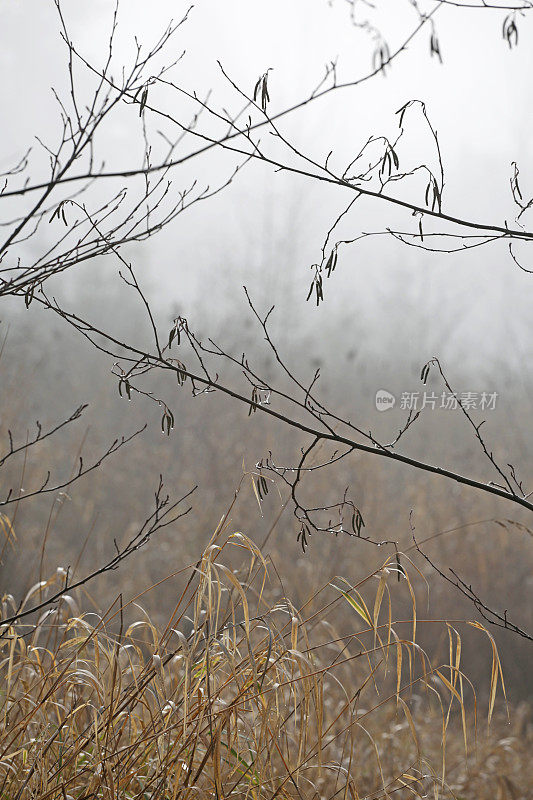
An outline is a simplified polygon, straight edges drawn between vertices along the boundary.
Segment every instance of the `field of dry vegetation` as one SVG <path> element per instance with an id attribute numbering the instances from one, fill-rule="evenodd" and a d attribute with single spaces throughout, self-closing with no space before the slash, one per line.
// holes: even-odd
<path id="1" fill-rule="evenodd" d="M 344 0 L 256 3 L 97 2 L 2 3 L 2 130 L 0 292 L 0 800 L 533 800 L 533 478 L 531 264 L 533 200 L 528 112 L 533 0 Z"/>
<path id="2" fill-rule="evenodd" d="M 533 737 L 525 708 L 514 710 L 508 722 L 499 697 L 503 688 L 498 655 L 490 634 L 471 622 L 469 635 L 489 642 L 490 691 L 487 703 L 476 702 L 475 687 L 463 670 L 462 636 L 467 626 L 437 623 L 448 643 L 441 657 L 432 657 L 417 644 L 417 629 L 427 624 L 417 613 L 409 571 L 401 579 L 413 600 L 408 618 L 396 618 L 396 573 L 390 560 L 377 572 L 353 583 L 338 576 L 311 592 L 306 602 L 296 607 L 269 561 L 249 538 L 231 530 L 229 518 L 224 518 L 197 563 L 180 567 L 184 585 L 166 622 L 157 626 L 145 609 L 147 597 L 160 587 L 145 588 L 127 601 L 122 595 L 106 609 L 93 610 L 86 598 L 67 595 L 34 623 L 17 623 L 5 631 L 2 647 L 1 797 L 9 798 L 120 798 L 232 797 L 367 798 L 396 797 L 527 798 L 532 776 L 529 755 Z M 64 577 L 57 572 L 27 593 L 24 606 L 54 590 Z M 18 608 L 12 598 L 4 597 L 3 618 Z M 350 620 L 351 633 L 342 635 L 336 619 Z"/>
<path id="3" fill-rule="evenodd" d="M 66 492 L 22 502 L 3 517 L 0 730 L 0 798 L 22 800 L 214 797 L 357 799 L 420 797 L 523 800 L 531 796 L 533 727 L 529 706 L 533 690 L 528 643 L 487 626 L 474 608 L 434 575 L 413 546 L 412 527 L 437 563 L 459 569 L 468 564 L 479 594 L 499 608 L 512 608 L 516 619 L 532 628 L 532 610 L 523 600 L 533 566 L 528 528 L 501 503 L 359 458 L 315 482 L 309 491 L 326 494 L 350 482 L 374 534 L 397 539 L 402 558 L 400 573 L 392 553 L 352 539 L 314 535 L 305 555 L 296 540 L 297 527 L 281 485 L 259 503 L 252 486 L 254 460 L 275 442 L 276 452 L 289 460 L 301 443 L 287 435 L 281 442 L 275 429 L 220 400 L 199 428 L 193 399 L 181 392 L 177 404 L 180 440 L 162 439 L 156 416 L 141 437 Z M 47 472 L 68 477 L 82 449 L 88 459 L 111 440 L 143 423 L 151 409 L 119 399 L 115 386 L 88 351 L 63 342 L 60 329 L 43 326 L 40 352 L 54 353 L 54 359 L 34 359 L 28 335 L 9 336 L 0 363 L 4 396 L 0 435 L 23 438 L 35 418 L 49 425 L 88 399 L 96 408 L 56 439 L 41 442 L 38 457 L 13 459 L 2 469 L 3 484 L 31 490 Z M 189 502 L 193 509 L 114 570 L 47 606 L 46 599 L 60 590 L 67 566 L 79 578 L 100 565 L 140 527 L 150 511 L 161 472 L 170 495 L 179 497 L 198 484 Z M 432 445 L 440 437 L 443 463 L 458 450 L 472 473 L 477 465 L 475 449 L 432 420 Z M 370 374 L 358 389 L 364 399 L 380 379 Z M 413 451 L 425 452 L 424 428 L 410 441 Z M 22 609 L 44 604 L 42 610 L 8 623 Z M 526 449 L 524 429 L 512 446 Z"/>

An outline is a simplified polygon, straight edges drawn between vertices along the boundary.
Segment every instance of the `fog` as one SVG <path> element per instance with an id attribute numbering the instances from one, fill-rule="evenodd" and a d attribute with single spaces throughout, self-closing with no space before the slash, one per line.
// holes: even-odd
<path id="1" fill-rule="evenodd" d="M 514 264 L 504 240 L 464 252 L 430 253 L 383 234 L 386 229 L 417 230 L 412 212 L 363 196 L 335 230 L 334 240 L 352 239 L 366 231 L 380 234 L 340 248 L 337 269 L 324 283 L 324 303 L 305 301 L 327 232 L 352 198 L 347 190 L 251 160 L 219 195 L 193 206 L 149 240 L 124 247 L 124 257 L 132 261 L 165 338 L 176 314 L 182 314 L 202 339 L 212 337 L 238 358 L 244 349 L 268 375 L 278 373 L 244 295 L 243 284 L 262 314 L 274 305 L 271 327 L 278 349 L 307 384 L 320 366 L 322 396 L 360 425 L 390 442 L 406 417 L 398 399 L 403 392 L 420 391 L 420 367 L 436 355 L 457 391 L 497 392 L 497 409 L 486 416 L 491 444 L 502 458 L 512 457 L 531 478 L 531 374 L 533 277 Z M 0 319 L 10 330 L 3 360 L 1 425 L 24 434 L 32 419 L 51 422 L 81 402 L 90 402 L 85 440 L 78 430 L 57 450 L 47 450 L 46 470 L 67 457 L 71 465 L 83 440 L 94 454 L 108 439 L 150 422 L 126 459 L 87 480 L 89 501 L 75 494 L 57 517 L 46 555 L 51 564 L 78 557 L 80 539 L 94 526 L 94 538 L 84 557 L 93 567 L 111 546 L 110 530 L 125 530 L 140 520 L 160 471 L 176 490 L 199 484 L 195 516 L 177 539 L 165 534 L 151 557 L 133 562 L 119 586 L 134 590 L 140 568 L 152 582 L 160 578 L 177 551 L 191 558 L 215 528 L 241 476 L 271 449 L 293 461 L 302 445 L 300 439 L 262 421 L 216 397 L 186 398 L 160 381 L 177 410 L 178 423 L 170 438 L 161 438 L 160 411 L 137 398 L 128 406 L 118 397 L 111 359 L 97 354 L 66 325 L 34 306 L 3 299 Z M 439 140 L 445 171 L 443 210 L 452 216 L 489 224 L 515 226 L 517 211 L 511 192 L 512 161 L 518 163 L 524 199 L 533 195 L 531 121 L 533 19 L 519 17 L 519 46 L 510 50 L 501 35 L 504 12 L 440 6 L 434 17 L 444 64 L 429 55 L 430 26 L 413 40 L 384 76 L 331 93 L 280 119 L 280 130 L 300 150 L 323 164 L 328 152 L 340 173 L 371 135 L 397 137 L 399 108 L 412 99 L 423 100 Z M 219 109 L 239 110 L 244 102 L 219 69 L 250 95 L 259 76 L 269 69 L 270 110 L 275 113 L 307 96 L 323 77 L 325 65 L 337 58 L 337 81 L 349 81 L 371 69 L 373 46 L 368 33 L 350 24 L 350 4 L 323 0 L 199 2 L 172 40 L 165 64 L 186 52 L 175 68 L 176 80 Z M 45 179 L 48 156 L 34 137 L 53 143 L 58 134 L 58 107 L 50 88 L 68 96 L 67 54 L 52 3 L 9 0 L 2 8 L 1 163 L 6 170 L 33 146 L 32 181 Z M 382 464 L 369 466 L 360 456 L 318 490 L 336 492 L 351 481 L 371 533 L 382 536 L 394 528 L 405 547 L 411 546 L 410 509 L 422 534 L 511 514 L 504 501 L 483 498 Z M 52 291 L 72 308 L 145 345 L 151 333 L 142 308 L 124 289 L 116 260 L 109 256 L 82 264 L 51 281 Z M 531 609 L 520 605 L 532 563 L 528 537 L 521 531 L 511 543 L 492 527 L 480 543 L 474 536 L 442 545 L 441 556 L 454 564 L 472 563 L 486 596 L 516 608 L 524 625 L 531 622 Z M 360 562 L 374 570 L 383 553 L 366 548 L 363 555 L 340 552 L 340 539 L 314 540 L 305 559 L 296 542 L 297 525 L 289 513 L 270 543 L 282 575 L 294 568 L 301 595 L 311 580 Z M 462 422 L 446 412 L 427 414 L 405 447 L 412 455 L 485 478 L 487 466 Z M 118 15 L 117 63 L 129 63 L 134 36 L 149 47 L 169 22 L 184 15 L 187 4 L 123 0 Z M 138 168 L 143 162 L 143 129 L 137 106 L 124 106 L 98 135 L 98 157 L 112 171 Z M 63 5 L 72 40 L 90 63 L 105 60 L 114 4 L 106 0 Z M 216 186 L 227 180 L 239 160 L 235 153 L 214 151 L 172 171 L 173 193 L 192 183 Z M 422 161 L 438 169 L 435 147 L 418 106 L 408 109 L 399 157 L 409 169 Z M 393 53 L 417 23 L 412 3 L 389 0 L 376 12 L 362 4 L 360 13 L 381 27 Z M 271 495 L 263 515 L 251 491 L 235 512 L 234 522 L 261 541 L 279 507 Z M 19 514 L 20 542 L 32 552 L 34 570 L 45 504 Z M 522 681 L 525 648 L 514 640 L 505 657 L 515 698 L 531 697 L 531 681 Z M 165 87 L 155 87 L 157 102 L 188 119 L 194 104 Z M 56 230 L 46 223 L 16 254 L 37 256 L 55 240 Z M 443 616 L 448 603 L 465 617 L 472 609 L 444 588 L 436 588 L 432 613 Z M 156 155 L 172 125 L 151 118 L 147 123 Z M 396 193 L 421 204 L 425 184 L 414 176 Z M 385 415 L 376 409 L 375 394 L 381 388 L 396 394 L 396 407 Z M 262 140 L 271 155 L 298 161 L 265 131 Z M 15 566 L 14 555 L 9 562 L 19 590 L 28 583 L 27 564 Z M 114 179 L 95 188 L 95 197 L 112 195 L 125 181 Z M 79 66 L 77 77 L 82 93 L 92 87 L 95 77 Z M 533 268 L 527 243 L 515 248 L 528 269 Z M 220 128 L 203 116 L 198 128 L 210 136 Z M 16 199 L 3 218 L 15 217 L 25 202 Z M 128 183 L 132 195 L 144 188 L 140 177 Z M 171 606 L 170 590 L 154 607 Z M 497 571 L 503 557 L 510 565 L 506 575 Z M 427 389 L 442 389 L 432 377 Z"/>
<path id="2" fill-rule="evenodd" d="M 420 252 L 390 240 L 373 239 L 344 249 L 335 279 L 328 284 L 328 304 L 317 310 L 304 304 L 310 279 L 309 266 L 317 260 L 327 230 L 347 202 L 347 193 L 337 187 L 325 187 L 305 177 L 275 173 L 267 164 L 251 163 L 208 207 L 201 203 L 142 248 L 142 266 L 151 296 L 164 308 L 175 302 L 213 314 L 221 303 L 235 315 L 247 313 L 239 286 L 245 281 L 256 296 L 268 289 L 268 299 L 279 305 L 290 288 L 298 305 L 298 322 L 286 330 L 293 337 L 321 325 L 325 317 L 342 314 L 350 297 L 350 313 L 366 312 L 375 319 L 368 338 L 380 352 L 386 352 L 391 338 L 402 334 L 388 325 L 387 294 L 414 316 L 435 297 L 442 313 L 430 323 L 441 354 L 451 344 L 474 363 L 506 356 L 519 362 L 528 355 L 530 277 L 513 265 L 504 243 L 450 256 Z M 510 51 L 500 35 L 503 12 L 440 8 L 435 17 L 444 64 L 429 58 L 428 32 L 422 32 L 399 58 L 387 77 L 334 93 L 283 119 L 282 131 L 304 151 L 322 160 L 332 148 L 337 166 L 348 161 L 371 134 L 395 136 L 398 119 L 394 112 L 410 99 L 424 100 L 441 144 L 446 173 L 444 208 L 451 214 L 478 221 L 500 223 L 516 216 L 509 186 L 512 160 L 520 166 L 524 195 L 533 154 L 530 130 L 531 21 L 520 19 L 520 47 Z M 373 45 L 366 33 L 351 26 L 347 3 L 307 2 L 256 2 L 198 3 L 173 40 L 167 60 L 187 50 L 177 69 L 177 78 L 201 96 L 211 89 L 216 107 L 238 108 L 242 102 L 221 74 L 217 60 L 238 86 L 250 92 L 258 76 L 271 66 L 270 91 L 275 111 L 309 93 L 322 77 L 325 64 L 336 58 L 340 83 L 369 70 Z M 57 15 L 49 3 L 33 2 L 22 5 L 13 1 L 4 5 L 0 62 L 6 79 L 2 82 L 2 160 L 9 166 L 39 136 L 52 143 L 58 129 L 58 109 L 49 87 L 66 90 L 66 50 L 59 39 Z M 119 7 L 118 61 L 129 62 L 134 34 L 147 45 L 155 40 L 171 18 L 178 19 L 186 4 L 129 2 Z M 65 9 L 73 39 L 87 58 L 96 62 L 105 54 L 113 3 L 100 1 L 89 5 L 69 4 Z M 101 155 L 112 169 L 137 167 L 143 154 L 139 119 L 134 112 L 116 118 L 101 138 Z M 410 212 L 391 209 L 372 198 L 363 199 L 339 230 L 340 238 L 393 225 L 409 228 Z M 408 2 L 380 4 L 381 13 L 357 12 L 381 25 L 392 52 L 417 20 Z M 229 170 L 235 159 L 223 153 L 172 176 L 177 190 L 194 176 L 204 184 Z M 408 158 L 420 152 L 434 164 L 434 151 L 415 108 L 409 122 L 404 151 Z M 432 356 L 407 337 L 403 346 L 416 361 Z M 202 289 L 208 279 L 218 302 Z M 91 267 L 86 267 L 78 280 L 89 282 Z M 81 86 L 88 77 L 80 70 Z"/>

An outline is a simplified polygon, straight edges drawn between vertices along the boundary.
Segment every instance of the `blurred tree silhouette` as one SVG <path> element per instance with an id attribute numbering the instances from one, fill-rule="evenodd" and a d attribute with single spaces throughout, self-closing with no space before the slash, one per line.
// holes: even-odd
<path id="1" fill-rule="evenodd" d="M 226 93 L 223 106 L 214 92 L 204 97 L 175 74 L 182 55 L 168 63 L 166 54 L 187 40 L 188 10 L 148 49 L 136 40 L 132 62 L 121 64 L 115 48 L 120 19 L 118 3 L 112 15 L 106 59 L 93 64 L 72 39 L 61 1 L 55 0 L 65 52 L 69 87 L 64 97 L 56 94 L 61 133 L 59 143 L 43 143 L 38 155 L 29 150 L 5 173 L 0 197 L 10 209 L 3 216 L 4 237 L 0 247 L 0 296 L 47 309 L 113 361 L 118 394 L 127 401 L 136 395 L 158 409 L 162 433 L 181 435 L 174 405 L 176 391 L 216 395 L 198 403 L 198 430 L 221 395 L 246 407 L 248 415 L 265 415 L 302 438 L 297 461 L 280 462 L 274 448 L 256 463 L 252 478 L 260 507 L 273 484 L 286 489 L 297 523 L 297 536 L 304 552 L 313 533 L 349 536 L 391 549 L 400 581 L 405 572 L 395 536 L 378 539 L 365 531 L 365 507 L 349 490 L 317 502 L 313 488 L 316 475 L 358 454 L 426 473 L 504 500 L 518 508 L 533 511 L 532 495 L 511 455 L 499 458 L 483 432 L 481 415 L 494 399 L 456 390 L 437 357 L 420 369 L 422 407 L 406 402 L 404 424 L 388 438 L 374 436 L 365 419 L 355 419 L 323 400 L 318 359 L 315 374 L 306 377 L 281 354 L 272 331 L 268 283 L 283 277 L 266 275 L 265 308 L 260 308 L 245 288 L 246 307 L 269 353 L 266 364 L 255 366 L 238 342 L 214 342 L 207 319 L 200 337 L 190 325 L 184 308 L 169 325 L 160 321 L 125 246 L 145 242 L 189 211 L 223 192 L 242 171 L 254 164 L 336 190 L 347 198 L 341 213 L 331 220 L 312 271 L 307 300 L 319 306 L 327 301 L 328 282 L 342 279 L 336 271 L 347 250 L 362 240 L 388 238 L 427 252 L 454 253 L 504 242 L 515 267 L 530 272 L 522 263 L 533 233 L 526 225 L 533 201 L 522 193 L 519 168 L 514 162 L 509 182 L 516 213 L 512 223 L 463 216 L 447 205 L 445 156 L 424 101 L 413 98 L 396 111 L 396 135 L 375 134 L 355 147 L 347 163 L 333 148 L 323 158 L 311 153 L 284 131 L 284 122 L 327 96 L 333 101 L 389 74 L 416 38 L 429 39 L 429 56 L 443 62 L 437 27 L 439 11 L 448 6 L 459 16 L 466 7 L 498 16 L 504 42 L 511 49 L 518 45 L 520 20 L 533 6 L 532 2 L 464 4 L 438 0 L 424 10 L 421 3 L 409 2 L 404 13 L 415 14 L 412 29 L 404 40 L 391 45 L 372 20 L 372 8 L 362 0 L 348 0 L 350 21 L 368 34 L 370 67 L 364 74 L 341 80 L 337 61 L 331 61 L 312 89 L 286 108 L 277 105 L 268 68 L 241 87 L 220 63 Z M 137 321 L 127 333 L 117 330 L 114 314 L 90 318 L 77 312 L 61 294 L 61 275 L 85 262 L 104 259 L 118 270 L 125 294 L 136 296 L 145 331 Z M 487 472 L 480 478 L 464 469 L 440 466 L 436 452 L 419 459 L 403 449 L 425 408 L 453 404 L 486 462 Z M 105 131 L 122 112 L 138 121 L 143 158 L 126 169 L 105 166 Z M 413 544 L 439 574 L 467 598 L 485 620 L 529 640 L 533 638 L 508 612 L 491 606 L 473 589 L 468 576 L 443 569 L 419 548 L 413 528 Z M 382 230 L 358 230 L 355 213 L 364 198 L 387 208 L 391 221 Z M 58 491 L 100 463 L 101 457 L 87 468 L 82 461 L 71 480 L 54 483 L 49 476 L 24 497 Z M 1 465 L 19 450 L 29 449 L 78 417 L 81 410 L 50 430 L 16 446 L 11 440 Z M 423 125 L 427 135 L 415 153 L 404 143 L 411 125 Z M 8 489 L 1 508 L 21 500 L 21 494 Z M 156 498 L 156 524 L 170 500 Z M 283 318 L 297 324 L 297 309 L 283 308 Z M 124 443 L 119 439 L 103 454 L 106 458 Z M 339 231 L 349 221 L 351 233 L 348 238 Z M 212 154 L 225 156 L 214 164 Z M 168 379 L 155 383 L 156 374 Z"/>

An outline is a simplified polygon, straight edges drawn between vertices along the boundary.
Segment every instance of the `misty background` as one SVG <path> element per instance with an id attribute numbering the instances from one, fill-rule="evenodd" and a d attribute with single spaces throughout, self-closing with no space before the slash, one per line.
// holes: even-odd
<path id="1" fill-rule="evenodd" d="M 212 337 L 238 357 L 243 350 L 270 377 L 278 373 L 241 289 L 244 283 L 259 310 L 275 305 L 271 329 L 280 352 L 306 382 L 320 366 L 322 398 L 379 438 L 393 440 L 406 415 L 398 406 L 384 414 L 375 409 L 376 390 L 421 391 L 420 368 L 436 355 L 457 391 L 498 392 L 497 409 L 486 413 L 485 434 L 498 457 L 519 467 L 526 486 L 530 480 L 532 379 L 530 375 L 533 277 L 514 265 L 504 241 L 462 253 L 427 253 L 382 235 L 340 249 L 336 272 L 325 283 L 325 302 L 318 307 L 305 299 L 327 231 L 350 199 L 343 190 L 252 162 L 218 196 L 193 207 L 151 240 L 126 249 L 165 333 L 181 313 L 202 339 Z M 38 307 L 3 301 L 0 333 L 7 338 L 0 365 L 2 437 L 10 429 L 22 439 L 35 418 L 50 425 L 85 401 L 90 406 L 83 422 L 40 452 L 40 461 L 25 468 L 24 484 L 67 463 L 73 467 L 80 447 L 89 455 L 148 420 L 148 428 L 131 446 L 74 487 L 60 504 L 47 497 L 17 508 L 15 551 L 4 562 L 2 583 L 21 594 L 42 571 L 63 563 L 95 566 L 110 552 L 113 536 L 126 537 L 143 519 L 161 471 L 167 487 L 178 495 L 198 484 L 191 515 L 175 529 L 164 533 L 116 575 L 117 583 L 94 590 L 98 600 L 161 578 L 197 556 L 230 503 L 243 473 L 271 450 L 280 463 L 297 461 L 301 438 L 218 396 L 194 398 L 157 377 L 153 391 L 164 393 L 177 418 L 171 437 L 161 437 L 160 414 L 139 398 L 128 404 L 119 397 L 111 362 Z M 359 87 L 341 89 L 284 118 L 279 125 L 290 140 L 322 162 L 331 149 L 335 165 L 347 164 L 370 135 L 397 135 L 397 110 L 411 99 L 423 100 L 438 134 L 445 167 L 444 211 L 460 217 L 496 224 L 512 223 L 517 213 L 510 190 L 511 162 L 518 162 L 524 197 L 533 195 L 531 121 L 532 22 L 519 19 L 519 46 L 511 51 L 500 35 L 504 13 L 441 7 L 434 18 L 444 62 L 429 56 L 429 28 L 417 36 L 388 72 Z M 218 60 L 236 84 L 250 94 L 259 76 L 270 66 L 269 89 L 274 111 L 306 97 L 323 76 L 325 64 L 338 57 L 338 81 L 353 79 L 371 69 L 373 45 L 367 33 L 351 25 L 348 3 L 322 0 L 211 3 L 199 1 L 174 39 L 168 61 L 187 50 L 177 68 L 177 79 L 218 106 L 238 109 L 243 104 L 220 71 Z M 500 608 L 513 608 L 518 623 L 531 628 L 532 535 L 490 522 L 510 518 L 528 525 L 528 518 L 503 502 L 376 459 L 356 455 L 308 489 L 331 501 L 349 484 L 372 537 L 397 538 L 402 550 L 412 547 L 410 513 L 420 539 L 454 527 L 460 530 L 434 540 L 431 552 L 440 564 L 469 570 L 481 595 Z M 58 34 L 58 20 L 50 3 L 8 1 L 2 10 L 1 163 L 6 170 L 31 144 L 34 148 L 33 181 L 46 174 L 46 158 L 34 136 L 54 142 L 59 114 L 50 86 L 66 94 L 66 50 Z M 305 556 L 296 541 L 298 526 L 288 507 L 267 542 L 282 580 L 291 579 L 301 600 L 311 585 L 340 571 L 349 578 L 377 567 L 384 555 L 370 545 L 347 539 L 315 535 Z M 112 258 L 77 266 L 52 286 L 69 306 L 145 344 L 151 334 L 135 296 L 126 294 Z M 459 412 L 428 411 L 406 437 L 400 451 L 487 481 L 494 477 Z M 131 0 L 119 7 L 118 61 L 131 59 L 133 36 L 151 45 L 171 18 L 178 19 L 188 6 L 164 1 L 148 4 Z M 98 145 L 109 170 L 130 169 L 143 163 L 142 128 L 137 109 L 125 107 L 102 132 Z M 89 61 L 99 64 L 105 55 L 113 5 L 107 0 L 65 5 L 72 38 Z M 340 225 L 335 240 L 390 227 L 412 231 L 416 224 L 409 212 L 363 197 Z M 231 522 L 260 543 L 268 534 L 287 496 L 272 490 L 260 511 L 247 477 Z M 381 28 L 393 52 L 417 22 L 409 2 L 395 0 L 361 12 Z M 237 162 L 231 154 L 217 152 L 172 174 L 176 187 L 225 180 Z M 502 633 L 502 653 L 512 699 L 531 698 L 533 681 L 523 679 L 529 645 Z M 422 616 L 469 618 L 474 610 L 438 579 L 432 584 L 429 611 L 421 591 Z M 402 157 L 436 164 L 434 146 L 415 107 L 400 150 Z M 176 581 L 168 581 L 158 595 L 142 599 L 163 615 L 176 591 Z M 50 225 L 26 245 L 33 258 L 55 238 Z M 7 486 L 21 482 L 21 463 L 3 472 Z M 157 89 L 159 104 L 180 104 L 175 94 Z M 472 650 L 468 658 L 481 671 L 487 654 Z M 402 191 L 419 200 L 420 189 L 408 183 Z M 524 265 L 532 269 L 527 247 L 523 246 Z M 45 526 L 47 539 L 43 558 L 40 547 Z M 80 87 L 92 80 L 81 70 Z M 14 202 L 5 219 L 19 212 Z"/>

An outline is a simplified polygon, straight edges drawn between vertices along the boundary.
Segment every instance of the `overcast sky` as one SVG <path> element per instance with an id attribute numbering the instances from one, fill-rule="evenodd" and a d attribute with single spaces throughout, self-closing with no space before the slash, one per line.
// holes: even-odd
<path id="1" fill-rule="evenodd" d="M 154 299 L 205 313 L 215 298 L 237 315 L 245 312 L 240 286 L 244 279 L 258 295 L 282 304 L 288 291 L 293 292 L 298 306 L 282 330 L 296 338 L 301 330 L 358 306 L 372 317 L 370 336 L 377 349 L 402 336 L 413 360 L 430 356 L 419 336 L 427 325 L 444 350 L 451 344 L 473 357 L 498 358 L 509 351 L 509 341 L 519 340 L 511 357 L 527 358 L 532 276 L 522 273 L 511 263 L 504 244 L 465 255 L 431 256 L 393 242 L 373 241 L 344 250 L 337 272 L 327 286 L 327 303 L 317 311 L 304 303 L 311 276 L 309 265 L 318 259 L 325 233 L 348 199 L 341 189 L 325 189 L 305 178 L 276 174 L 266 165 L 251 164 L 228 190 L 208 204 L 198 206 L 151 242 L 135 249 L 134 256 L 142 261 Z M 284 120 L 283 131 L 304 150 L 323 160 L 331 148 L 339 165 L 350 158 L 371 134 L 395 135 L 398 108 L 410 99 L 424 100 L 439 137 L 446 169 L 445 211 L 460 216 L 499 224 L 515 215 L 508 183 L 513 159 L 520 165 L 523 195 L 533 194 L 532 88 L 533 20 L 519 19 L 520 46 L 510 52 L 500 33 L 505 13 L 442 7 L 434 17 L 445 64 L 429 57 L 429 27 L 414 40 L 389 73 L 358 88 L 339 91 Z M 221 2 L 199 0 L 171 46 L 169 57 L 188 51 L 176 70 L 175 79 L 201 94 L 212 88 L 214 105 L 241 106 L 219 71 L 218 60 L 241 88 L 250 93 L 258 76 L 271 66 L 270 90 L 274 112 L 304 95 L 318 82 L 328 61 L 337 57 L 339 80 L 347 80 L 369 71 L 373 47 L 367 35 L 350 24 L 348 3 L 323 0 L 225 0 Z M 57 128 L 57 112 L 49 86 L 64 87 L 66 53 L 58 35 L 58 21 L 52 3 L 41 0 L 5 0 L 2 11 L 0 62 L 2 69 L 1 164 L 7 168 L 38 135 L 52 138 Z M 171 18 L 178 19 L 188 6 L 172 0 L 123 0 L 119 14 L 120 35 L 117 59 L 128 62 L 134 35 L 149 46 Z M 73 38 L 85 56 L 97 63 L 105 52 L 113 4 L 107 0 L 72 1 L 63 3 Z M 124 115 L 107 129 L 103 143 L 108 164 L 138 165 L 140 152 L 138 115 Z M 341 227 L 342 238 L 393 224 L 402 227 L 415 225 L 408 212 L 396 212 L 376 200 L 365 200 Z M 376 19 L 393 51 L 417 22 L 409 0 L 382 2 Z M 433 151 L 421 121 L 413 112 L 405 151 L 408 158 Z M 200 182 L 232 168 L 229 159 L 194 163 Z M 414 319 L 419 314 L 421 323 L 398 331 L 398 318 Z"/>

